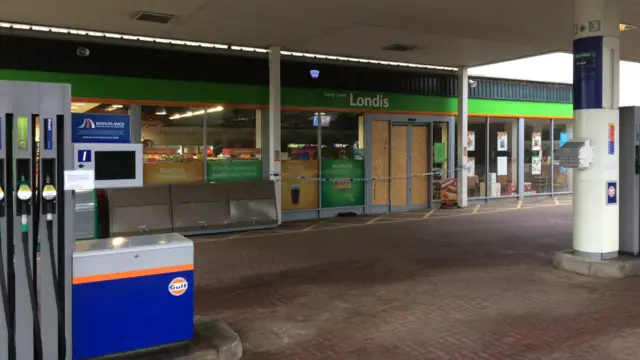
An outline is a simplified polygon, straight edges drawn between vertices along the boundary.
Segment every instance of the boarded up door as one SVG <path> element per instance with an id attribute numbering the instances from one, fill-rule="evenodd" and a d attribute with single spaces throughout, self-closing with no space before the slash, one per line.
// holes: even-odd
<path id="1" fill-rule="evenodd" d="M 425 126 L 412 126 L 411 131 L 411 141 L 412 153 L 411 166 L 413 175 L 428 173 L 428 128 Z M 411 186 L 411 201 L 412 205 L 428 205 L 428 183 L 431 177 L 425 176 L 413 176 Z"/>
<path id="2" fill-rule="evenodd" d="M 389 178 L 390 174 L 389 163 L 390 156 L 389 139 L 390 121 L 372 121 L 372 178 Z M 388 205 L 390 201 L 389 196 L 389 180 L 376 180 L 372 182 L 372 196 L 374 205 Z"/>
<path id="3" fill-rule="evenodd" d="M 408 197 L 407 160 L 407 146 L 408 126 L 392 126 L 392 177 L 398 177 L 392 180 L 392 206 L 404 206 L 408 205 Z"/>

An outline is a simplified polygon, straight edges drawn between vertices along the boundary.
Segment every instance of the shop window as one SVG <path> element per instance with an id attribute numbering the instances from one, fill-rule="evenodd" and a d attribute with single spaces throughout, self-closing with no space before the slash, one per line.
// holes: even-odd
<path id="1" fill-rule="evenodd" d="M 323 208 L 358 206 L 364 206 L 364 128 L 363 119 L 359 114 L 349 113 L 322 113 L 314 116 L 322 121 L 314 120 L 314 123 L 321 123 L 321 176 L 322 180 L 321 185 L 321 203 Z"/>
<path id="2" fill-rule="evenodd" d="M 256 117 L 259 113 L 255 110 L 247 109 L 228 109 L 213 105 L 210 107 L 196 108 L 142 106 L 142 138 L 145 156 L 144 171 L 144 184 L 158 184 L 200 182 L 206 181 L 211 182 L 258 180 L 262 178 L 260 139 L 261 133 L 256 128 Z"/>
<path id="3" fill-rule="evenodd" d="M 487 179 L 489 197 L 495 197 L 517 195 L 518 191 L 518 160 L 517 156 L 518 150 L 518 119 L 512 118 L 503 119 L 499 118 L 489 118 L 489 175 Z"/>
<path id="4" fill-rule="evenodd" d="M 572 191 L 572 169 L 561 167 L 558 161 L 553 160 L 553 173 L 554 177 L 553 192 L 568 192 Z M 570 121 L 562 121 L 554 120 L 554 135 L 553 148 L 557 149 L 564 145 L 572 136 L 573 130 L 573 123 Z"/>
<path id="5" fill-rule="evenodd" d="M 204 181 L 203 136 L 203 115 L 197 110 L 178 107 L 164 107 L 142 106 L 141 111 L 142 142 L 144 147 L 144 185 L 198 182 Z"/>
<path id="6" fill-rule="evenodd" d="M 281 118 L 281 158 L 282 210 L 296 210 L 315 209 L 319 207 L 319 173 L 318 150 L 318 126 L 324 125 L 326 117 L 309 112 L 299 111 L 283 111 Z"/>
<path id="7" fill-rule="evenodd" d="M 206 132 L 206 156 L 207 160 L 206 173 L 207 182 L 242 181 L 253 181 L 262 179 L 262 164 L 261 141 L 262 133 L 256 124 L 261 124 L 261 112 L 250 109 L 223 109 L 215 108 L 205 114 Z"/>
<path id="8" fill-rule="evenodd" d="M 466 169 L 462 170 L 466 172 L 467 176 L 467 190 L 468 198 L 486 197 L 486 183 L 487 145 L 486 128 L 487 130 L 486 118 L 470 117 L 468 121 L 468 131 L 467 142 L 468 160 Z"/>
<path id="9" fill-rule="evenodd" d="M 551 156 L 552 142 L 550 136 L 551 121 L 539 119 L 527 119 L 525 122 L 525 147 L 524 172 L 525 176 L 524 183 L 524 188 L 525 194 L 536 194 L 551 193 L 552 189 L 551 178 Z"/>

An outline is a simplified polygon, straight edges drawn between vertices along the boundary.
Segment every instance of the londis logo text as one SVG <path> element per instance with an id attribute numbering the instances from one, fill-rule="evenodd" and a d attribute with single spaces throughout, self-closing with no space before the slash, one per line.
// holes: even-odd
<path id="1" fill-rule="evenodd" d="M 379 108 L 389 108 L 389 99 L 385 98 L 384 95 L 377 95 L 373 97 L 368 97 L 354 96 L 351 92 L 349 95 L 349 105 L 353 107 Z"/>
<path id="2" fill-rule="evenodd" d="M 168 287 L 169 292 L 174 296 L 180 296 L 184 294 L 187 290 L 188 288 L 188 283 L 185 279 L 181 277 L 178 277 L 173 279 L 170 283 Z"/>

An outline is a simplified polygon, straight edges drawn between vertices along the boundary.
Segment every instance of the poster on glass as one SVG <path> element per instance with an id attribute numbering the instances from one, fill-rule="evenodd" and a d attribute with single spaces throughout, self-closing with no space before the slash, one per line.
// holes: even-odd
<path id="1" fill-rule="evenodd" d="M 504 156 L 497 158 L 497 175 L 500 176 L 507 176 L 508 172 L 508 158 Z"/>
<path id="2" fill-rule="evenodd" d="M 475 176 L 475 158 L 473 157 L 469 157 L 467 160 L 467 164 L 466 169 L 467 173 L 467 177 L 474 176 Z"/>
<path id="3" fill-rule="evenodd" d="M 538 132 L 533 132 L 532 135 L 532 151 L 541 151 L 542 149 L 542 134 Z"/>
<path id="4" fill-rule="evenodd" d="M 468 131 L 467 134 L 467 151 L 475 151 L 475 132 L 473 131 Z"/>
<path id="5" fill-rule="evenodd" d="M 508 137 L 506 132 L 498 132 L 497 135 L 497 151 L 508 151 Z"/>
<path id="6" fill-rule="evenodd" d="M 542 172 L 542 161 L 541 163 L 542 157 L 540 156 L 534 156 L 533 158 L 532 156 L 531 169 L 531 174 L 534 175 L 540 175 Z"/>

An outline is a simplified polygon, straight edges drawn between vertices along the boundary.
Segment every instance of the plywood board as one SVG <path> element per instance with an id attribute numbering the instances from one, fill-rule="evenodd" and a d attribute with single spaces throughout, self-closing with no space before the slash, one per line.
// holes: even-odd
<path id="1" fill-rule="evenodd" d="M 372 177 L 377 178 L 384 178 L 386 179 L 390 177 L 390 121 L 373 121 L 372 124 Z M 372 195 L 373 199 L 372 203 L 375 205 L 387 205 L 390 203 L 389 192 L 389 180 L 376 180 L 372 182 Z"/>
<path id="2" fill-rule="evenodd" d="M 392 206 L 405 206 L 408 204 L 407 193 L 408 189 L 407 170 L 407 146 L 408 126 L 392 126 L 392 177 L 401 177 L 398 179 L 392 179 Z"/>
<path id="3" fill-rule="evenodd" d="M 411 161 L 412 175 L 423 174 L 428 172 L 428 128 L 425 126 L 412 126 L 411 131 Z M 429 176 L 413 176 L 411 181 L 411 201 L 412 205 L 428 205 L 428 182 L 430 178 Z"/>

